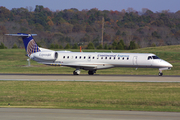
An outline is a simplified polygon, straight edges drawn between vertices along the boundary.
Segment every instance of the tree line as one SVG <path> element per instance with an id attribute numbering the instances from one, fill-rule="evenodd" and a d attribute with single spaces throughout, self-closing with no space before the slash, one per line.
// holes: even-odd
<path id="1" fill-rule="evenodd" d="M 133 49 L 145 47 L 180 44 L 179 35 L 180 37 L 180 11 L 173 13 L 168 10 L 164 10 L 155 13 L 150 10 L 146 8 L 143 8 L 142 11 L 137 11 L 132 8 L 128 8 L 127 10 L 118 11 L 106 10 L 101 11 L 96 8 L 93 8 L 89 10 L 84 10 L 80 11 L 75 8 L 53 11 L 49 10 L 49 8 L 45 8 L 41 5 L 36 5 L 34 10 L 32 7 L 22 8 L 14 8 L 10 10 L 2 6 L 0 8 L 0 41 L 5 47 L 10 48 L 22 48 L 23 46 L 22 40 L 17 37 L 13 38 L 4 36 L 4 34 L 9 33 L 35 33 L 39 35 L 35 39 L 39 46 L 55 49 L 70 49 L 68 48 L 77 49 L 80 45 L 84 48 L 90 49 Z M 104 18 L 104 27 L 103 40 L 104 44 L 101 46 L 102 26 L 102 18 Z"/>

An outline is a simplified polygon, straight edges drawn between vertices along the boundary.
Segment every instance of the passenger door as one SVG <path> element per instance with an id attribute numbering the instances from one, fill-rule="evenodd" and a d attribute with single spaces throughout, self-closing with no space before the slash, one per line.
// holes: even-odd
<path id="1" fill-rule="evenodd" d="M 138 65 L 137 62 L 137 56 L 134 56 L 133 59 L 133 65 Z"/>

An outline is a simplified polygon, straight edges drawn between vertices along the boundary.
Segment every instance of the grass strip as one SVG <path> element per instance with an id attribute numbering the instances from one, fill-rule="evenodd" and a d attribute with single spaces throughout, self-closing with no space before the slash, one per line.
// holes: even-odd
<path id="1" fill-rule="evenodd" d="M 52 81 L 54 82 L 48 81 L 0 81 L 0 107 L 21 107 L 44 108 L 55 108 L 78 109 L 91 109 L 114 110 L 124 110 L 147 111 L 163 111 L 180 112 L 180 83 L 126 83 L 122 82 L 118 83 L 113 83 L 91 82 L 66 82 Z M 7 104 L 10 103 L 10 106 Z"/>

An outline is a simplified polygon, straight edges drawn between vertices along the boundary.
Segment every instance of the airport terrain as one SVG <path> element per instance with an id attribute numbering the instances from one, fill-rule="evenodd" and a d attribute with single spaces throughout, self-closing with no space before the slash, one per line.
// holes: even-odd
<path id="1" fill-rule="evenodd" d="M 115 52 L 133 52 L 154 53 L 163 59 L 171 63 L 173 66 L 172 70 L 164 71 L 164 76 L 160 77 L 157 75 L 158 69 L 149 69 L 141 68 L 136 70 L 135 68 L 116 68 L 104 70 L 99 70 L 95 76 L 88 76 L 86 71 L 82 71 L 83 74 L 79 76 L 73 76 L 72 74 L 73 68 L 61 67 L 46 66 L 35 62 L 31 60 L 31 66 L 28 66 L 27 62 L 27 58 L 25 55 L 25 50 L 19 49 L 6 49 L 0 50 L 0 64 L 1 68 L 0 71 L 1 75 L 0 88 L 0 100 L 1 102 L 0 107 L 12 107 L 39 108 L 43 108 L 88 109 L 118 110 L 149 111 L 165 111 L 178 112 L 180 111 L 179 107 L 180 105 L 179 101 L 180 91 L 179 92 L 180 83 L 178 82 L 180 73 L 180 54 L 179 52 L 180 46 L 167 46 L 148 48 L 139 49 L 131 51 L 112 51 Z M 115 80 L 119 79 L 122 81 L 103 81 L 105 82 L 97 81 L 91 82 L 90 79 L 94 80 L 98 80 L 101 76 L 103 80 Z M 73 81 L 67 82 L 65 76 L 70 77 Z M 15 74 L 18 74 L 19 78 L 14 77 Z M 2 76 L 7 76 L 10 78 L 5 78 Z M 104 51 L 109 53 L 110 51 Z M 39 73 L 42 76 L 38 76 Z M 130 75 L 136 75 L 134 76 L 128 76 Z M 54 78 L 55 75 L 58 78 Z M 138 80 L 135 83 L 134 80 Z M 165 82 L 161 82 L 162 79 Z M 150 82 L 145 82 L 148 80 Z M 84 80 L 86 81 L 79 81 Z"/>
<path id="2" fill-rule="evenodd" d="M 34 74 L 28 75 L 15 75 L 7 74 L 5 75 L 0 75 L 3 80 L 0 81 L 0 95 L 1 107 L 12 107 L 35 108 L 49 108 L 82 109 L 92 109 L 107 110 L 148 111 L 167 111 L 180 112 L 180 107 L 179 109 L 180 103 L 179 101 L 180 97 L 180 81 L 179 76 L 165 76 L 161 77 L 157 76 L 132 76 L 102 75 L 98 75 L 87 77 L 90 75 L 81 75 L 77 76 L 69 75 L 32 75 Z"/>

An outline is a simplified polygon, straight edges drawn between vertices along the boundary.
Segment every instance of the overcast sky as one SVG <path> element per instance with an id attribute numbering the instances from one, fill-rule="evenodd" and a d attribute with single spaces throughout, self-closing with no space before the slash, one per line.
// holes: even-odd
<path id="1" fill-rule="evenodd" d="M 89 10 L 93 8 L 97 8 L 100 10 L 116 10 L 120 11 L 123 9 L 127 10 L 130 7 L 137 11 L 141 11 L 143 7 L 144 8 L 147 8 L 152 11 L 155 12 L 160 12 L 163 10 L 170 10 L 170 12 L 175 12 L 179 10 L 180 10 L 180 0 L 0 0 L 0 6 L 3 6 L 9 9 L 10 10 L 13 8 L 18 8 L 23 7 L 25 8 L 30 6 L 34 9 L 36 5 L 43 5 L 44 7 L 48 7 L 49 9 L 53 11 L 60 10 L 68 9 L 72 8 L 76 8 L 81 11 L 83 9 L 87 9 Z"/>

